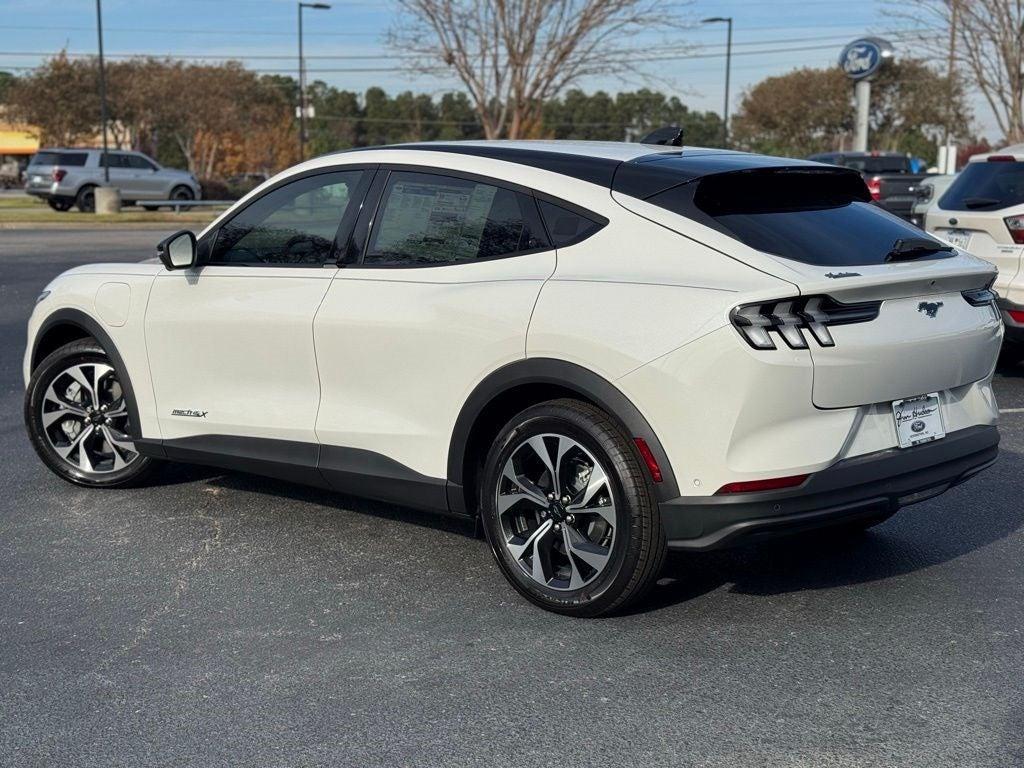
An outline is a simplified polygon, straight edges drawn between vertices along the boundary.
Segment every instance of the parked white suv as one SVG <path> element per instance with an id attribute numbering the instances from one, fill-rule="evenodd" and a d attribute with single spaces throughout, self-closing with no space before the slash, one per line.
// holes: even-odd
<path id="1" fill-rule="evenodd" d="M 1003 330 L 990 290 L 994 267 L 935 240 L 875 206 L 857 171 L 735 152 L 614 143 L 472 142 L 396 146 L 328 155 L 291 168 L 249 194 L 198 235 L 181 232 L 159 245 L 162 263 L 96 264 L 71 269 L 47 285 L 30 319 L 24 368 L 26 424 L 40 458 L 61 477 L 84 486 L 137 483 L 156 460 L 187 461 L 249 471 L 480 520 L 501 570 L 518 591 L 545 609 L 593 616 L 627 606 L 655 580 L 667 548 L 690 552 L 817 526 L 868 527 L 975 474 L 996 460 L 998 412 L 990 381 Z"/>
<path id="2" fill-rule="evenodd" d="M 101 149 L 42 149 L 34 155 L 26 171 L 25 190 L 27 194 L 45 199 L 53 210 L 66 211 L 73 206 L 84 212 L 94 210 L 94 189 L 106 184 Z M 119 188 L 124 205 L 134 205 L 138 200 L 195 200 L 201 198 L 201 188 L 197 179 L 189 172 L 163 167 L 143 153 L 117 150 L 108 152 L 109 185 Z"/>
<path id="3" fill-rule="evenodd" d="M 993 264 L 999 269 L 994 286 L 1006 329 L 1003 356 L 1005 361 L 1012 362 L 1024 358 L 1024 278 L 1021 274 L 1022 255 L 1024 251 L 1024 147 L 1016 146 L 993 153 L 973 156 L 948 189 L 927 213 L 925 229 L 940 238 Z"/>

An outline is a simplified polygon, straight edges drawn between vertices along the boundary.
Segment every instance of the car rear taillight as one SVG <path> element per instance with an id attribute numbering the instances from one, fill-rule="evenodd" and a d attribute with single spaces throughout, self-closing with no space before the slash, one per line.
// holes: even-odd
<path id="1" fill-rule="evenodd" d="M 967 302 L 973 306 L 984 306 L 992 303 L 996 301 L 997 296 L 990 287 L 962 291 L 962 295 Z"/>
<path id="2" fill-rule="evenodd" d="M 1015 244 L 1024 244 L 1024 216 L 1012 216 L 1004 218 L 1004 221 Z"/>
<path id="3" fill-rule="evenodd" d="M 715 495 L 719 495 L 776 490 L 795 487 L 800 485 L 810 476 L 805 474 L 794 476 L 728 483 L 720 488 Z"/>
<path id="4" fill-rule="evenodd" d="M 830 347 L 836 345 L 828 326 L 868 322 L 878 317 L 881 301 L 845 304 L 826 296 L 809 296 L 790 299 L 737 306 L 730 314 L 730 320 L 750 346 L 759 350 L 773 350 L 776 346 L 771 334 L 776 332 L 791 349 L 807 349 L 808 344 L 803 332 L 807 329 L 821 347 Z"/>
<path id="5" fill-rule="evenodd" d="M 52 179 L 57 182 L 61 182 L 68 172 L 64 169 L 54 168 L 51 173 Z"/>
<path id="6" fill-rule="evenodd" d="M 1008 310 L 1008 314 L 1014 322 L 1020 324 L 1024 324 L 1024 311 L 1020 310 Z"/>
<path id="7" fill-rule="evenodd" d="M 881 194 L 881 177 L 875 176 L 867 180 L 867 187 L 873 201 L 879 201 Z"/>

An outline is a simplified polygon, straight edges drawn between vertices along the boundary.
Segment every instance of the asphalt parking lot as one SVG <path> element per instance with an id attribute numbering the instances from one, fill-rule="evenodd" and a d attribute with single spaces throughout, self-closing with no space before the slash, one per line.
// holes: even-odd
<path id="1" fill-rule="evenodd" d="M 251 476 L 189 467 L 168 468 L 147 489 L 92 491 L 75 488 L 52 476 L 33 455 L 21 424 L 24 324 L 39 290 L 60 270 L 85 261 L 144 259 L 166 230 L 0 230 L 0 566 L 0 765 L 687 766 L 1024 766 L 1024 369 L 1002 372 L 996 386 L 1003 414 L 1003 451 L 997 467 L 940 497 L 907 509 L 871 533 L 847 540 L 817 536 L 698 556 L 673 557 L 652 596 L 631 614 L 603 620 L 573 620 L 544 613 L 519 599 L 497 573 L 484 543 L 451 521 Z"/>

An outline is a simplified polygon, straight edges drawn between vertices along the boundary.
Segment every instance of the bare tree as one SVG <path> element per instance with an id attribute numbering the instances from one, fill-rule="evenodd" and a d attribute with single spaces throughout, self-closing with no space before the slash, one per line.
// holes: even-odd
<path id="1" fill-rule="evenodd" d="M 994 113 L 998 125 L 1008 143 L 1024 142 L 1024 13 L 1024 0 L 900 0 L 890 12 L 892 16 L 913 20 L 917 24 L 935 22 L 944 31 L 943 35 L 929 35 L 922 40 L 940 57 L 952 56 L 957 70 L 979 89 Z"/>
<path id="2" fill-rule="evenodd" d="M 453 71 L 468 91 L 487 138 L 520 138 L 535 135 L 540 128 L 542 104 L 584 77 L 610 73 L 635 75 L 650 45 L 643 50 L 627 45 L 629 37 L 646 30 L 677 31 L 683 26 L 674 11 L 681 5 L 660 0 L 397 0 L 406 21 L 392 29 L 389 42 L 413 70 L 434 74 Z M 676 40 L 672 52 L 686 51 Z"/>

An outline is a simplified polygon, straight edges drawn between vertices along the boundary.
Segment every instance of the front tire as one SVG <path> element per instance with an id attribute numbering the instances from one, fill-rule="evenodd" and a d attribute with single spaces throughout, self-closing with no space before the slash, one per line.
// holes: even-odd
<path id="1" fill-rule="evenodd" d="M 129 411 L 118 373 L 101 346 L 91 339 L 67 344 L 46 357 L 32 374 L 25 397 L 24 418 L 33 447 L 46 465 L 61 478 L 78 485 L 93 487 L 113 487 L 138 483 L 151 468 L 152 460 L 136 452 L 131 436 L 137 427 L 130 422 Z"/>
<path id="2" fill-rule="evenodd" d="M 553 612 L 588 618 L 621 610 L 641 597 L 657 578 L 665 557 L 666 542 L 653 489 L 632 441 L 600 410 L 584 402 L 565 399 L 535 405 L 518 414 L 501 430 L 486 459 L 480 490 L 480 509 L 487 538 L 501 571 L 517 591 L 537 605 Z"/>
<path id="3" fill-rule="evenodd" d="M 191 201 L 195 199 L 195 195 L 192 189 L 183 185 L 179 185 L 173 189 L 169 199 L 176 201 Z M 180 206 L 180 210 L 190 210 L 192 206 Z"/>

